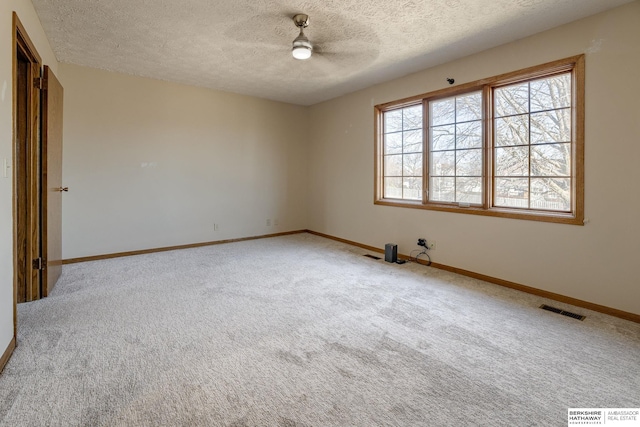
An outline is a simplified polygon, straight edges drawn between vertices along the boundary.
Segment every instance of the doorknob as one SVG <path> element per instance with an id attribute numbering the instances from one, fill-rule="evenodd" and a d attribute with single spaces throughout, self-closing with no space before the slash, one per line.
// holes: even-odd
<path id="1" fill-rule="evenodd" d="M 57 190 L 57 191 L 62 192 L 68 192 L 68 187 L 59 187 Z"/>

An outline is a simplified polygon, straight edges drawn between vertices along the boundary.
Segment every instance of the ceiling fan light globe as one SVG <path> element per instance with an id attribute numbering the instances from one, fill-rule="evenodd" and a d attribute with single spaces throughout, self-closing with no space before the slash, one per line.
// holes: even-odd
<path id="1" fill-rule="evenodd" d="M 300 33 L 293 42 L 292 54 L 295 59 L 304 60 L 310 58 L 312 53 L 313 48 L 307 37 L 304 34 L 302 26 L 300 29 Z"/>
<path id="2" fill-rule="evenodd" d="M 292 50 L 292 54 L 295 59 L 302 60 L 308 59 L 311 57 L 312 53 L 312 49 L 306 46 L 302 46 L 298 45 L 300 46 L 294 46 Z"/>

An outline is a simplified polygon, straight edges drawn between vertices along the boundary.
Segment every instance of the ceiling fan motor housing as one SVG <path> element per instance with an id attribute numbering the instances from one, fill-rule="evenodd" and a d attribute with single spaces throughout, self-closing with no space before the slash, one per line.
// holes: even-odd
<path id="1" fill-rule="evenodd" d="M 300 28 L 306 28 L 309 24 L 309 16 L 305 14 L 296 14 L 293 18 L 295 25 Z"/>

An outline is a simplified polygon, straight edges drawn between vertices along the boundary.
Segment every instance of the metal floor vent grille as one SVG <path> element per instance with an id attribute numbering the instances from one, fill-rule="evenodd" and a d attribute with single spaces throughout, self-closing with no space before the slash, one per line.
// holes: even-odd
<path id="1" fill-rule="evenodd" d="M 585 316 L 570 312 L 554 307 L 543 304 L 543 305 L 540 306 L 541 309 L 549 311 L 556 313 L 582 321 L 587 317 Z"/>
<path id="2" fill-rule="evenodd" d="M 369 254 L 365 254 L 364 256 L 372 259 L 379 260 L 382 258 L 380 257 Z"/>

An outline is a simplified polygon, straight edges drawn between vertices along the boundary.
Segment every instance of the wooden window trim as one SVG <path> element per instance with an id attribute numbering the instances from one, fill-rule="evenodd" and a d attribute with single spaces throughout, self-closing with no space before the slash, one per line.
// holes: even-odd
<path id="1" fill-rule="evenodd" d="M 579 55 L 463 84 L 453 88 L 446 88 L 374 106 L 374 204 L 378 205 L 487 216 L 577 225 L 584 225 L 584 115 L 585 55 Z M 575 159 L 572 163 L 572 180 L 573 204 L 571 213 L 504 208 L 492 206 L 493 194 L 493 149 L 491 141 L 493 126 L 492 101 L 491 97 L 493 88 L 561 73 L 568 71 L 572 72 L 572 154 Z M 484 154 L 483 168 L 484 176 L 483 201 L 482 206 L 461 207 L 454 204 L 428 202 L 423 193 L 423 201 L 413 201 L 383 198 L 383 173 L 382 169 L 383 139 L 382 117 L 384 112 L 412 105 L 423 103 L 424 124 L 428 122 L 428 101 L 457 95 L 469 92 L 482 89 L 484 106 L 483 118 Z M 427 172 L 428 131 L 423 131 L 423 153 L 425 153 L 424 168 Z M 425 171 L 422 178 L 426 188 L 428 177 Z"/>

